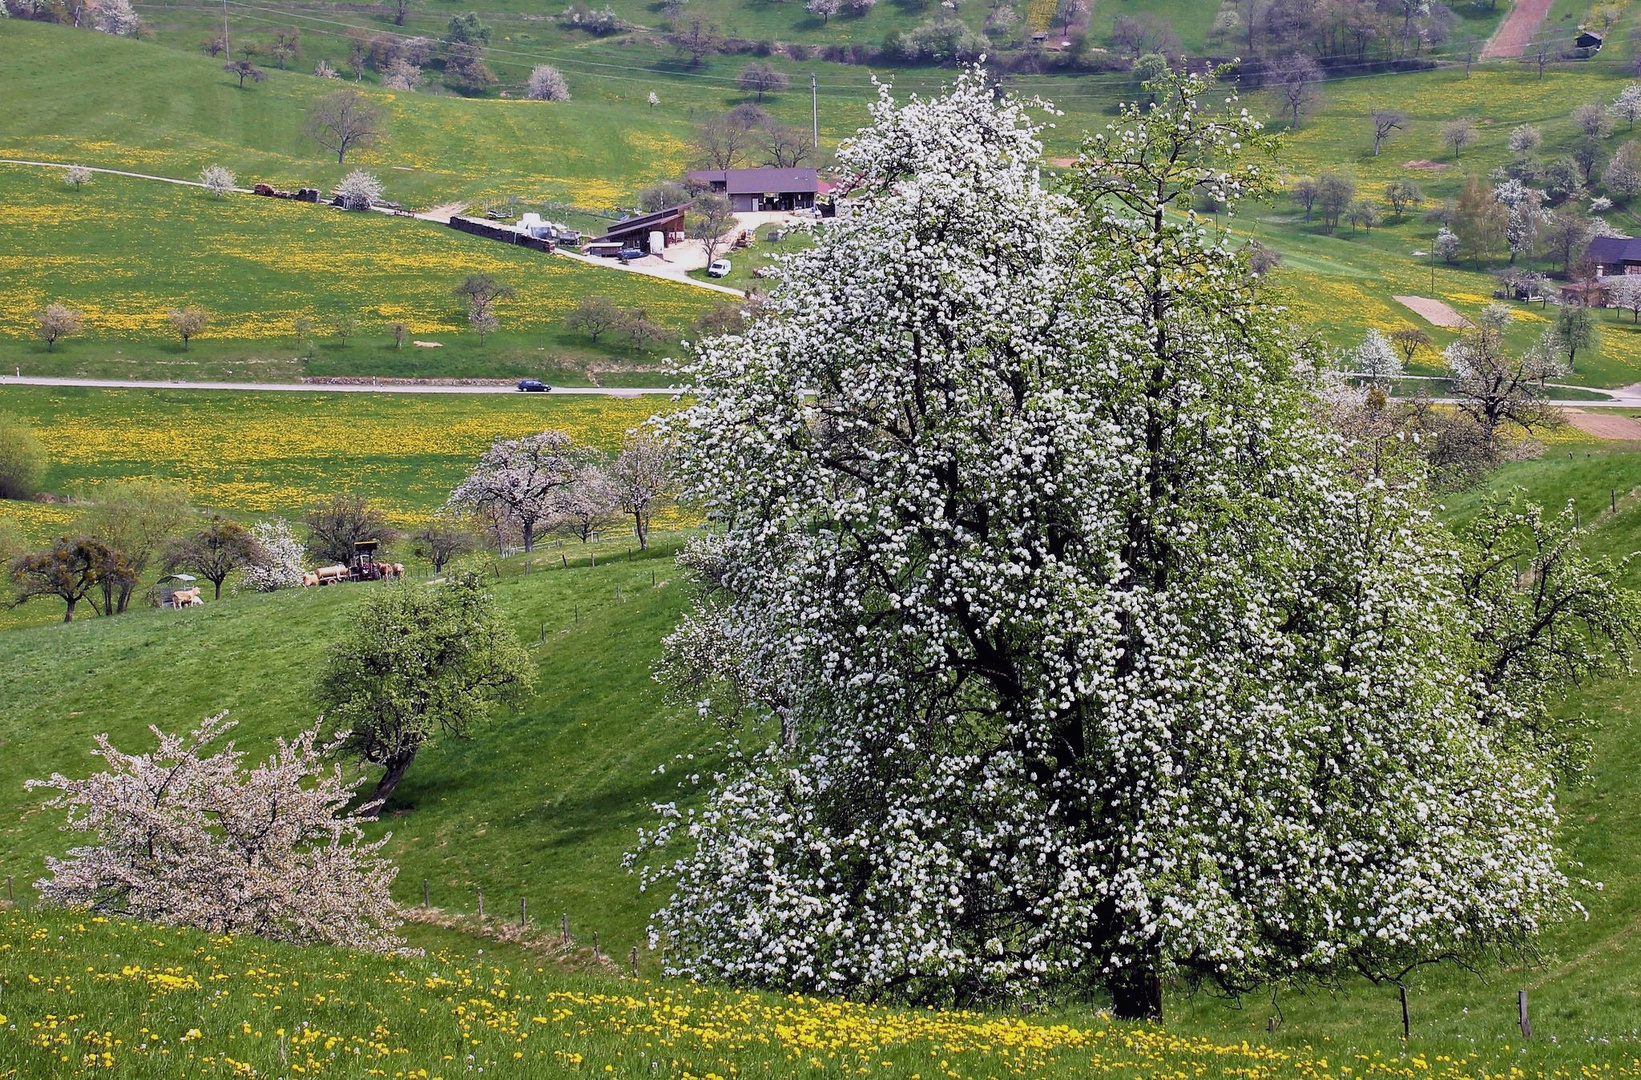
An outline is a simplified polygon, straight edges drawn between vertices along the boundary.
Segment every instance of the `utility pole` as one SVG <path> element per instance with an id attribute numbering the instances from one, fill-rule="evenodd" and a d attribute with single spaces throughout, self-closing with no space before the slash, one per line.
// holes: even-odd
<path id="1" fill-rule="evenodd" d="M 812 99 L 812 133 L 813 147 L 818 151 L 818 84 L 816 75 L 812 73 L 811 77 Z"/>

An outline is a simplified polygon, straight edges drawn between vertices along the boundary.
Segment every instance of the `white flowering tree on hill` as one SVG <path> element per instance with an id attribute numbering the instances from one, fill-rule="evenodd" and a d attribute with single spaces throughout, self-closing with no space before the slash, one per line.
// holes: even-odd
<path id="1" fill-rule="evenodd" d="M 1467 633 L 1453 541 L 1391 491 L 1350 481 L 1333 440 L 1310 426 L 1281 332 L 1255 301 L 1243 262 L 1189 207 L 1203 187 L 1225 206 L 1265 183 L 1258 124 L 1209 100 L 1209 78 L 1170 74 L 1152 86 L 1158 103 L 1090 142 L 1068 193 L 1045 188 L 1028 110 L 971 73 L 941 99 L 876 102 L 872 124 L 838 153 L 869 195 L 789 263 L 755 323 L 697 347 L 687 370 L 695 403 L 671 419 L 687 491 L 722 528 L 686 553 L 702 582 L 699 602 L 670 640 L 663 669 L 687 698 L 728 727 L 728 764 L 694 811 L 667 806 L 646 842 L 669 854 L 644 880 L 669 896 L 652 925 L 676 972 L 780 988 L 933 1002 L 1108 993 L 1118 1017 L 1159 1016 L 1165 982 L 1237 993 L 1271 981 L 1398 980 L 1420 964 L 1519 949 L 1569 905 L 1554 846 L 1553 774 L 1546 754 L 1478 718 L 1477 645 Z"/>
<path id="2" fill-rule="evenodd" d="M 470 474 L 451 494 L 445 506 L 456 514 L 498 515 L 518 527 L 525 552 L 532 551 L 539 530 L 552 519 L 559 498 L 578 478 L 582 469 L 592 461 L 589 449 L 574 446 L 570 437 L 561 431 L 546 431 L 517 439 L 497 438 Z"/>
<path id="3" fill-rule="evenodd" d="M 398 870 L 379 853 L 391 836 L 366 841 L 359 816 L 347 808 L 364 777 L 349 781 L 333 763 L 316 727 L 279 741 L 267 761 L 243 769 L 244 754 L 230 742 L 212 754 L 204 750 L 234 726 L 220 713 L 185 737 L 151 728 L 159 745 L 147 754 L 124 754 L 99 735 L 94 754 L 105 762 L 105 771 L 80 780 L 57 774 L 27 785 L 58 792 L 46 805 L 67 811 L 67 831 L 92 834 L 97 841 L 46 861 L 51 875 L 36 884 L 44 901 L 196 928 L 212 933 L 251 933 L 282 941 L 384 951 L 402 944 L 392 931 L 400 924 L 388 890 Z"/>

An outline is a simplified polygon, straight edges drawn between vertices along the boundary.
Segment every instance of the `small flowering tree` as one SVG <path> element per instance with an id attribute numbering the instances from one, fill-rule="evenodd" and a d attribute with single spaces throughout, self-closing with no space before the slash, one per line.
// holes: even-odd
<path id="1" fill-rule="evenodd" d="M 1272 981 L 1400 980 L 1421 964 L 1517 951 L 1571 906 L 1557 861 L 1553 761 L 1506 715 L 1484 710 L 1454 541 L 1393 489 L 1350 479 L 1336 441 L 1307 422 L 1307 392 L 1281 325 L 1259 302 L 1235 247 L 1191 214 L 1192 193 L 1207 190 L 1226 207 L 1268 186 L 1267 137 L 1204 76 L 1172 72 L 1154 84 L 1156 101 L 1087 143 L 1065 194 L 1043 185 L 1037 127 L 975 72 L 942 97 L 896 105 L 884 90 L 866 127 L 837 156 L 862 193 L 859 209 L 789 260 L 754 324 L 698 346 L 684 370 L 694 404 L 670 418 L 688 496 L 721 528 L 686 552 L 702 592 L 669 644 L 663 674 L 730 733 L 724 770 L 692 813 L 662 805 L 656 841 L 677 854 L 645 879 L 669 895 L 651 926 L 676 972 L 787 989 L 940 1002 L 1107 993 L 1119 1018 L 1158 1017 L 1166 981 L 1238 994 Z"/>
<path id="2" fill-rule="evenodd" d="M 202 187 L 211 194 L 219 198 L 224 197 L 233 190 L 236 182 L 236 176 L 232 171 L 221 165 L 213 165 L 204 169 L 200 175 L 200 182 Z"/>
<path id="3" fill-rule="evenodd" d="M 655 504 L 669 494 L 675 482 L 673 449 L 669 442 L 649 432 L 638 432 L 630 436 L 607 476 L 617 505 L 632 518 L 634 531 L 641 550 L 647 549 L 650 521 Z"/>
<path id="4" fill-rule="evenodd" d="M 140 20 L 129 0 L 99 0 L 95 13 L 95 27 L 101 32 L 112 35 L 121 36 L 135 35 L 139 30 Z"/>
<path id="5" fill-rule="evenodd" d="M 293 535 L 290 524 L 282 518 L 256 523 L 249 531 L 256 546 L 253 559 L 243 568 L 242 579 L 247 586 L 259 592 L 269 592 L 300 586 L 303 578 L 303 544 Z"/>
<path id="6" fill-rule="evenodd" d="M 44 805 L 67 812 L 66 831 L 92 834 L 96 842 L 47 859 L 50 875 L 35 884 L 44 901 L 220 933 L 248 933 L 293 943 L 321 943 L 383 952 L 402 944 L 392 932 L 399 922 L 388 891 L 397 871 L 379 852 L 391 837 L 368 842 L 347 805 L 362 780 L 346 781 L 340 768 L 328 764 L 317 726 L 279 743 L 263 763 L 244 769 L 245 754 L 230 742 L 213 754 L 204 751 L 234 726 L 220 713 L 185 737 L 150 728 L 159 743 L 149 754 L 127 754 L 114 748 L 106 735 L 98 736 L 94 753 L 106 763 L 105 771 L 80 780 L 57 774 L 27 785 L 59 792 Z"/>
<path id="7" fill-rule="evenodd" d="M 459 515 L 492 510 L 514 523 L 522 535 L 524 551 L 531 551 L 541 526 L 552 516 L 557 496 L 577 479 L 590 457 L 586 450 L 574 446 L 569 436 L 559 431 L 548 431 L 518 439 L 498 438 L 465 480 L 450 494 L 446 508 Z"/>
<path id="8" fill-rule="evenodd" d="M 71 189 L 78 190 L 90 183 L 93 175 L 90 169 L 81 165 L 73 165 L 65 169 L 62 176 L 64 184 Z"/>
<path id="9" fill-rule="evenodd" d="M 527 82 L 527 97 L 531 100 L 549 102 L 568 102 L 571 96 L 566 82 L 562 74 L 550 65 L 543 64 L 534 66 Z"/>
<path id="10" fill-rule="evenodd" d="M 383 193 L 383 186 L 380 180 L 365 170 L 355 168 L 338 185 L 336 191 L 341 198 L 344 208 L 352 210 L 369 210 L 374 203 L 380 201 Z"/>
<path id="11" fill-rule="evenodd" d="M 1362 341 L 1351 351 L 1350 358 L 1352 371 L 1367 378 L 1379 381 L 1386 381 L 1400 376 L 1403 371 L 1403 364 L 1400 356 L 1385 335 L 1376 328 L 1370 328 Z"/>

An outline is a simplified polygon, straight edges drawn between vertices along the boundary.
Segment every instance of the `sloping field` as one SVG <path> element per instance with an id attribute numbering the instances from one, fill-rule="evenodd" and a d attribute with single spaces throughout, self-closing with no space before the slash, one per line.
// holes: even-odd
<path id="1" fill-rule="evenodd" d="M 294 321 L 305 316 L 324 334 L 324 322 L 341 314 L 359 317 L 379 337 L 386 323 L 403 322 L 418 336 L 468 334 L 465 308 L 452 291 L 468 274 L 485 273 L 517 289 L 517 298 L 496 307 L 505 328 L 538 332 L 561 328 L 564 317 L 583 297 L 604 294 L 643 308 L 668 327 L 680 327 L 710 303 L 707 292 L 469 236 L 434 223 L 240 194 L 219 199 L 197 189 L 104 175 L 78 190 L 67 188 L 55 171 L 0 164 L 0 270 L 8 284 L 8 302 L 0 313 L 0 334 L 24 339 L 33 333 L 32 313 L 57 300 L 82 310 L 90 340 L 173 340 L 166 310 L 195 303 L 214 315 L 200 343 L 216 338 L 275 342 L 294 350 Z"/>

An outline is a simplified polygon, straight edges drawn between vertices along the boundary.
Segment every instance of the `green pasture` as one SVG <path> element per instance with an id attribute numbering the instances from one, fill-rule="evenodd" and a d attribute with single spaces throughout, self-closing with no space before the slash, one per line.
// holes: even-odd
<path id="1" fill-rule="evenodd" d="M 290 379 L 303 375 L 536 376 L 584 385 L 612 372 L 616 383 L 650 382 L 666 348 L 635 349 L 616 331 L 596 343 L 564 326 L 565 316 L 584 298 L 602 294 L 625 308 L 640 309 L 672 332 L 681 331 L 714 297 L 701 290 L 470 236 L 432 222 L 238 194 L 218 199 L 200 189 L 103 174 L 76 191 L 63 185 L 58 170 L 0 165 L 0 261 L 10 285 L 10 302 L 0 316 L 0 370 L 96 377 Z M 467 324 L 465 307 L 452 290 L 473 273 L 486 273 L 518 293 L 495 307 L 504 332 L 480 340 Z M 85 332 L 49 347 L 34 336 L 34 314 L 57 301 L 83 313 Z M 208 310 L 211 322 L 186 349 L 167 321 L 166 311 L 191 304 Z M 393 322 L 407 325 L 410 338 L 397 348 L 388 331 Z M 297 319 L 307 319 L 314 327 L 307 341 L 296 337 Z M 338 319 L 355 319 L 358 329 L 339 337 Z"/>
<path id="2" fill-rule="evenodd" d="M 537 692 L 521 708 L 462 741 L 432 746 L 419 757 L 380 826 L 395 834 L 389 850 L 403 868 L 395 894 L 418 903 L 424 878 L 434 905 L 472 913 L 481 887 L 491 914 L 516 913 L 520 897 L 544 924 L 567 912 L 583 945 L 596 929 L 605 952 L 624 958 L 654 902 L 619 865 L 655 799 L 673 799 L 676 768 L 652 772 L 681 752 L 698 754 L 690 769 L 709 769 L 713 732 L 667 704 L 649 674 L 662 636 L 682 611 L 684 587 L 666 549 L 636 559 L 608 549 L 595 568 L 582 556 L 563 569 L 554 551 L 504 565 L 495 586 L 502 608 L 539 662 Z M 1641 792 L 1629 781 L 1641 764 L 1641 723 L 1631 677 L 1590 681 L 1560 705 L 1596 719 L 1594 763 L 1585 781 L 1562 792 L 1563 842 L 1575 876 L 1597 884 L 1578 889 L 1589 915 L 1548 933 L 1534 963 L 1479 970 L 1425 969 L 1408 981 L 1413 1040 L 1402 1047 L 1396 990 L 1353 982 L 1337 989 L 1297 988 L 1229 1004 L 1210 997 L 1170 997 L 1168 1032 L 1234 1045 L 1246 1042 L 1330 1061 L 1293 1074 L 1343 1076 L 1342 1064 L 1372 1075 L 1411 1075 L 1446 1058 L 1470 1074 L 1608 1067 L 1633 1068 L 1640 1049 L 1633 1021 L 1641 1010 L 1641 941 L 1630 931 L 1641 893 Z M 29 775 L 88 769 L 91 736 L 108 731 L 122 747 L 140 747 L 148 722 L 176 728 L 225 708 L 241 720 L 240 743 L 256 753 L 312 718 L 311 683 L 324 652 L 367 585 L 234 598 L 184 612 L 146 610 L 72 625 L 31 627 L 0 633 L 0 663 L 11 689 L 0 705 L 0 872 L 26 882 L 39 872 L 42 856 L 69 843 L 20 785 Z M 1596 549 L 1619 555 L 1641 545 L 1641 453 L 1594 453 L 1582 448 L 1503 469 L 1486 487 L 1496 494 L 1519 488 L 1550 504 L 1575 496 Z M 1529 990 L 1536 1039 L 1523 1046 L 1514 1022 L 1517 990 Z M 1467 517 L 1483 492 L 1450 498 L 1447 515 Z M 1073 1023 L 1096 1022 L 1074 1008 L 1049 1017 Z M 1364 1068 L 1358 1056 L 1381 1060 L 1382 1073 Z M 178 958 L 157 945 L 148 962 Z M 8 986 L 5 1009 L 22 1008 Z"/>
<path id="3" fill-rule="evenodd" d="M 0 410 L 27 422 L 44 445 L 49 463 L 46 491 L 94 500 L 99 483 L 147 476 L 184 483 L 197 505 L 240 515 L 296 515 L 336 491 L 358 493 L 379 505 L 397 525 L 413 525 L 437 506 L 496 437 L 517 437 L 547 429 L 563 430 L 579 443 L 611 454 L 619 449 L 625 433 L 673 406 L 667 396 L 606 397 L 589 395 L 254 392 L 0 386 Z M 42 505 L 0 501 L 1 513 Z"/>

